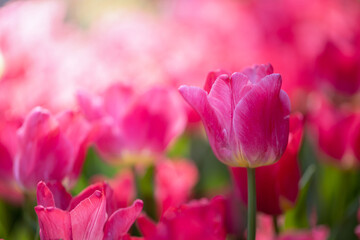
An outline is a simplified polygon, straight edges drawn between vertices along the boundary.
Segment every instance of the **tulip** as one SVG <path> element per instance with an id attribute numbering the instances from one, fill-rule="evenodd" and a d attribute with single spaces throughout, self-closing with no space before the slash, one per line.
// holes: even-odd
<path id="1" fill-rule="evenodd" d="M 21 126 L 21 121 L 13 119 L 12 120 L 6 119 L 1 119 L 0 122 L 0 194 L 1 198 L 8 200 L 9 202 L 18 204 L 22 202 L 22 195 L 19 187 L 16 183 L 13 172 L 13 166 L 14 158 L 17 149 L 16 134 L 17 129 Z"/>
<path id="2" fill-rule="evenodd" d="M 123 170 L 117 174 L 111 179 L 106 178 L 103 176 L 96 176 L 91 178 L 91 182 L 100 182 L 107 181 L 110 186 L 113 190 L 113 201 L 115 204 L 115 208 L 121 208 L 128 207 L 134 200 L 136 196 L 136 186 L 134 175 L 132 171 L 128 170 Z"/>
<path id="3" fill-rule="evenodd" d="M 99 129 L 99 133 L 95 142 L 97 150 L 104 159 L 112 162 L 121 161 L 126 162 L 127 160 L 132 161 L 134 157 L 141 156 L 147 159 L 151 158 L 155 155 L 163 153 L 167 147 L 175 138 L 181 134 L 185 127 L 186 121 L 186 115 L 180 99 L 175 91 L 167 87 L 155 87 L 141 93 L 135 92 L 134 89 L 118 84 L 110 87 L 100 96 L 92 96 L 87 93 L 81 91 L 78 95 L 78 101 L 81 109 L 88 120 L 97 125 Z"/>
<path id="4" fill-rule="evenodd" d="M 176 207 L 188 201 L 190 196 L 191 191 L 197 182 L 198 178 L 198 171 L 194 163 L 190 161 L 184 160 L 171 161 L 169 160 L 162 160 L 157 163 L 155 169 L 155 188 L 154 197 L 157 203 L 158 211 L 160 215 L 170 207 Z"/>
<path id="5" fill-rule="evenodd" d="M 35 208 L 39 221 L 41 240 L 59 239 L 68 240 L 72 239 L 74 240 L 87 239 L 100 240 L 121 239 L 119 240 L 131 239 L 127 233 L 141 211 L 143 204 L 141 200 L 137 200 L 129 207 L 115 210 L 111 208 L 112 204 L 111 200 L 112 190 L 107 184 L 102 183 L 91 185 L 84 190 L 77 196 L 73 198 L 66 191 L 62 185 L 58 183 L 47 183 L 40 181 L 37 187 L 37 198 L 38 204 Z"/>
<path id="6" fill-rule="evenodd" d="M 217 158 L 224 163 L 233 167 L 247 167 L 249 196 L 248 204 L 248 233 L 251 240 L 255 240 L 256 217 L 255 168 L 275 163 L 283 154 L 287 146 L 289 130 L 290 101 L 288 96 L 281 88 L 282 80 L 280 74 L 274 74 L 272 66 L 268 64 L 245 69 L 242 73 L 235 72 L 231 75 L 210 74 L 205 84 L 205 90 L 195 87 L 181 86 L 179 90 L 183 97 L 198 113 L 202 119 L 211 146 Z"/>
<path id="7" fill-rule="evenodd" d="M 82 165 L 85 159 L 86 150 L 92 136 L 92 130 L 90 126 L 82 116 L 78 113 L 67 111 L 55 116 L 45 109 L 37 107 L 29 113 L 24 122 L 17 132 L 18 138 L 18 149 L 15 157 L 14 172 L 17 181 L 25 188 L 30 190 L 36 187 L 36 185 L 40 180 L 49 181 L 66 181 L 69 186 L 73 185 L 81 171 Z"/>
<path id="8" fill-rule="evenodd" d="M 272 165 L 261 167 L 255 169 L 256 175 L 256 194 L 258 198 L 257 205 L 258 210 L 267 214 L 275 215 L 279 215 L 290 208 L 295 205 L 299 190 L 300 172 L 298 161 L 298 154 L 300 149 L 303 130 L 303 117 L 300 113 L 291 115 L 290 120 L 290 127 L 288 144 L 284 154 L 278 162 Z M 236 189 L 242 200 L 245 202 L 247 201 L 247 187 L 246 170 L 242 168 L 231 168 L 232 174 Z"/>
<path id="9" fill-rule="evenodd" d="M 184 204 L 175 208 L 169 208 L 162 216 L 160 222 L 156 224 L 146 216 L 140 216 L 137 221 L 140 230 L 146 240 L 179 240 L 183 239 L 194 240 L 226 240 L 225 219 L 225 200 L 219 196 L 211 200 L 203 199 Z"/>
<path id="10" fill-rule="evenodd" d="M 323 159 L 340 167 L 345 169 L 358 168 L 360 167 L 360 118 L 359 113 L 345 105 L 335 106 L 323 96 L 317 95 L 312 98 L 312 108 L 310 109 L 309 120 L 312 136 L 318 148 L 318 152 Z"/>
<path id="11" fill-rule="evenodd" d="M 248 167 L 253 168 L 275 163 L 282 155 L 287 145 L 289 126 L 290 101 L 287 95 L 281 88 L 282 81 L 280 74 L 274 74 L 271 65 L 260 65 L 252 68 L 248 68 L 241 72 L 234 73 L 230 76 L 225 74 L 218 76 L 214 82 L 210 76 L 205 85 L 205 89 L 210 89 L 209 93 L 197 87 L 180 86 L 179 91 L 185 99 L 198 113 L 201 117 L 211 146 L 218 159 L 229 166 L 238 167 Z"/>

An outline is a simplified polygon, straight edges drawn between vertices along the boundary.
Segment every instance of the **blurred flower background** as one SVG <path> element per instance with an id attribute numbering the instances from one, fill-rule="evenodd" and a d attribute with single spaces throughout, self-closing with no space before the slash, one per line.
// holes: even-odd
<path id="1" fill-rule="evenodd" d="M 288 145 L 282 158 L 276 164 L 257 168 L 257 239 L 359 239 L 360 209 L 360 4 L 359 0 L 147 0 L 19 0 L 0 2 L 0 131 L 0 239 L 52 239 L 52 232 L 45 230 L 55 213 L 64 219 L 63 239 L 80 239 L 79 231 L 97 239 L 137 239 L 246 239 L 246 170 L 226 167 L 216 159 L 208 142 L 200 117 L 179 94 L 178 89 L 182 84 L 203 87 L 206 79 L 216 78 L 219 73 L 238 72 L 256 64 L 271 64 L 273 71 L 282 75 L 282 88 L 289 96 L 291 103 L 290 128 Z M 74 213 L 93 199 L 97 199 L 103 222 L 97 227 L 65 225 L 74 220 Z M 126 222 L 116 221 L 126 215 Z M 120 231 L 118 225 L 124 224 Z"/>

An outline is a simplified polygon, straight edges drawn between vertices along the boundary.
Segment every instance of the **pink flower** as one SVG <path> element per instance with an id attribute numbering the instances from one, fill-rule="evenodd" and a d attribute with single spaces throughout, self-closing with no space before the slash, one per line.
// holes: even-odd
<path id="1" fill-rule="evenodd" d="M 95 182 L 100 182 L 104 181 L 108 182 L 108 183 L 113 190 L 113 201 L 115 204 L 115 208 L 121 208 L 129 206 L 134 200 L 136 195 L 136 189 L 134 175 L 132 171 L 128 170 L 123 170 L 117 174 L 113 179 L 106 179 L 105 177 L 101 176 L 96 176 L 91 180 Z"/>
<path id="2" fill-rule="evenodd" d="M 155 169 L 155 189 L 154 196 L 158 207 L 158 211 L 160 214 L 167 210 L 170 207 L 176 207 L 188 201 L 190 196 L 191 191 L 197 182 L 198 178 L 198 171 L 194 163 L 190 161 L 184 160 L 170 161 L 172 160 L 162 160 L 157 163 Z"/>
<path id="3" fill-rule="evenodd" d="M 135 155 L 144 155 L 147 157 L 158 154 L 163 152 L 174 139 L 181 134 L 185 127 L 186 121 L 186 115 L 181 100 L 176 91 L 168 87 L 154 87 L 144 92 L 137 93 L 132 88 L 117 84 L 110 87 L 100 96 L 92 96 L 83 92 L 78 94 L 78 102 L 83 112 L 88 119 L 98 126 L 99 130 L 99 134 L 95 142 L 98 150 L 105 159 L 110 161 L 119 160 L 129 160 Z"/>
<path id="4" fill-rule="evenodd" d="M 144 203 L 140 200 L 136 200 L 132 206 L 115 210 L 111 208 L 111 202 L 112 190 L 107 184 L 103 183 L 91 185 L 84 190 L 77 196 L 73 198 L 67 193 L 62 185 L 58 183 L 45 183 L 41 181 L 37 187 L 37 198 L 38 204 L 35 208 L 39 220 L 40 232 L 40 236 L 42 240 L 59 239 L 67 240 L 74 239 L 89 239 L 100 240 L 121 239 L 119 240 L 131 239 L 127 233 L 141 211 Z"/>
<path id="5" fill-rule="evenodd" d="M 79 113 L 69 111 L 61 113 L 56 116 L 51 115 L 51 113 L 45 109 L 38 107 L 30 112 L 18 132 L 18 150 L 15 158 L 14 173 L 17 181 L 24 187 L 28 189 L 33 189 L 40 180 L 47 181 L 61 181 L 66 180 L 69 185 L 72 185 L 80 174 L 83 162 L 85 158 L 86 150 L 92 136 L 92 131 L 91 127 Z"/>
<path id="6" fill-rule="evenodd" d="M 257 205 L 257 209 L 267 214 L 276 215 L 280 215 L 286 210 L 290 208 L 295 204 L 299 190 L 300 172 L 298 161 L 298 153 L 300 149 L 303 129 L 302 114 L 295 114 L 290 117 L 290 126 L 289 141 L 285 153 L 278 162 L 272 165 L 261 167 L 256 169 L 256 183 Z M 245 202 L 247 202 L 247 186 L 246 169 L 242 168 L 231 168 L 234 181 L 241 198 Z"/>
<path id="7" fill-rule="evenodd" d="M 317 95 L 312 98 L 312 107 L 310 111 L 309 121 L 312 135 L 318 148 L 322 158 L 343 168 L 352 168 L 360 166 L 360 117 L 359 113 L 350 107 L 345 105 L 335 106 L 323 96 Z"/>
<path id="8" fill-rule="evenodd" d="M 19 187 L 16 183 L 13 173 L 13 167 L 14 157 L 16 153 L 17 146 L 16 137 L 16 132 L 21 124 L 21 120 L 9 119 L 1 119 L 0 122 L 0 197 L 9 201 L 9 202 L 18 204 L 22 202 L 22 195 Z"/>
<path id="9" fill-rule="evenodd" d="M 214 82 L 212 77 L 208 77 L 205 87 L 205 89 L 210 89 L 209 93 L 197 87 L 180 86 L 179 90 L 185 99 L 200 115 L 204 124 L 210 144 L 214 152 L 218 159 L 229 166 L 240 167 L 257 167 L 271 164 L 277 161 L 285 151 L 288 139 L 290 106 L 290 101 L 287 95 L 281 88 L 282 81 L 280 74 L 273 74 L 273 69 L 271 65 L 259 65 L 252 68 L 248 68 L 241 72 L 234 73 L 230 76 L 225 74 L 218 76 Z"/>
<path id="10" fill-rule="evenodd" d="M 160 221 L 157 225 L 145 216 L 140 216 L 137 222 L 145 240 L 179 240 L 183 239 L 192 240 L 225 240 L 226 236 L 225 223 L 225 200 L 221 197 L 216 197 L 211 200 L 203 199 L 184 204 L 175 208 L 169 208 L 162 216 Z"/>

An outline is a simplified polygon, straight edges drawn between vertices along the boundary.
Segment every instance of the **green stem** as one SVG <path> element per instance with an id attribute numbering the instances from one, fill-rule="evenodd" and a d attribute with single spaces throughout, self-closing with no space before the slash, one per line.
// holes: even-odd
<path id="1" fill-rule="evenodd" d="M 276 237 L 277 236 L 278 236 L 280 231 L 279 230 L 278 221 L 277 220 L 277 216 L 275 215 L 273 215 L 273 225 Z"/>
<path id="2" fill-rule="evenodd" d="M 256 194 L 255 173 L 255 168 L 247 168 L 248 191 L 248 213 L 247 234 L 247 239 L 250 240 L 255 240 L 256 230 Z"/>

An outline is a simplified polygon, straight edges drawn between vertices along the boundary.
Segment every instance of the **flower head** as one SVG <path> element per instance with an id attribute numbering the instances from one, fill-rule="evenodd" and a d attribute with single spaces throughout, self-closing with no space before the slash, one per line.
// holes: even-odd
<path id="1" fill-rule="evenodd" d="M 228 165 L 236 167 L 250 167 L 252 168 L 271 164 L 277 161 L 283 154 L 287 146 L 289 127 L 290 101 L 288 96 L 281 88 L 282 80 L 280 74 L 274 74 L 273 69 L 271 65 L 259 65 L 252 68 L 248 68 L 241 72 L 235 72 L 230 76 L 227 74 L 217 75 L 214 82 L 214 74 L 209 75 L 205 87 L 208 92 L 197 87 L 180 86 L 179 91 L 185 99 L 200 115 L 204 124 L 210 144 L 215 154 L 219 160 Z"/>

